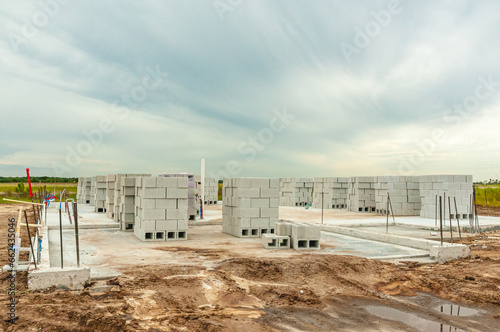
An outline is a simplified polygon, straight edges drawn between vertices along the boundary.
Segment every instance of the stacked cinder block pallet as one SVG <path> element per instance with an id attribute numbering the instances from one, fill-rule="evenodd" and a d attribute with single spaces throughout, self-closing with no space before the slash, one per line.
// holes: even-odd
<path id="1" fill-rule="evenodd" d="M 96 186 L 96 177 L 92 177 L 91 179 L 90 177 L 90 182 L 89 199 L 89 204 L 93 206 L 95 206 L 95 202 Z"/>
<path id="2" fill-rule="evenodd" d="M 455 197 L 457 202 L 458 218 L 461 219 L 468 219 L 470 213 L 470 201 L 473 190 L 473 179 L 472 175 L 430 175 L 428 176 L 419 176 L 419 185 L 422 205 L 420 213 L 420 217 L 431 218 L 435 218 L 436 208 L 436 196 L 443 196 L 445 193 L 447 197 L 451 197 L 451 206 L 452 218 L 456 218 L 454 199 Z M 445 203 L 443 201 L 443 208 L 446 212 L 445 216 L 449 219 L 449 209 L 448 198 Z"/>
<path id="3" fill-rule="evenodd" d="M 377 177 L 350 177 L 348 185 L 348 210 L 355 212 L 376 212 L 375 191 L 375 184 L 377 181 Z"/>
<path id="4" fill-rule="evenodd" d="M 199 208 L 197 210 L 196 187 L 196 182 L 193 174 L 183 173 L 177 174 L 159 174 L 159 177 L 183 177 L 187 178 L 188 188 L 188 216 L 189 220 L 196 220 L 197 212 Z"/>
<path id="5" fill-rule="evenodd" d="M 270 234 L 274 233 L 274 225 L 278 221 L 279 211 L 279 179 L 259 178 L 226 178 L 223 184 L 223 232 L 230 234 L 237 237 L 259 237 L 263 234 Z"/>
<path id="6" fill-rule="evenodd" d="M 106 189 L 107 183 L 106 176 L 96 176 L 95 179 L 95 189 L 94 200 L 95 212 L 100 213 L 105 213 L 106 211 L 105 205 L 106 199 Z"/>
<path id="7" fill-rule="evenodd" d="M 317 208 L 332 209 L 346 209 L 347 207 L 349 178 L 343 177 L 319 177 L 314 178 L 313 201 L 312 207 Z"/>
<path id="8" fill-rule="evenodd" d="M 121 230 L 128 231 L 132 231 L 135 217 L 135 182 L 131 187 L 133 188 L 128 190 L 126 195 L 122 195 L 123 182 L 122 178 L 150 177 L 152 174 L 116 174 L 116 181 L 114 197 L 114 221 L 121 224 Z M 126 216 L 121 212 L 125 210 L 133 212 L 128 212 Z"/>
<path id="9" fill-rule="evenodd" d="M 306 223 L 290 222 L 277 222 L 275 226 L 276 235 L 262 234 L 262 243 L 265 248 L 270 249 L 286 249 L 291 247 L 296 250 L 320 250 L 320 230 L 319 226 Z"/>
<path id="10" fill-rule="evenodd" d="M 218 202 L 218 182 L 219 181 L 214 178 L 210 177 L 206 177 L 205 180 L 204 200 L 204 204 L 206 205 L 210 205 L 217 204 Z"/>
<path id="11" fill-rule="evenodd" d="M 116 187 L 117 187 L 116 183 L 117 175 L 115 174 L 108 174 L 106 177 L 106 191 L 105 208 L 106 214 L 108 218 L 113 219 L 114 217 L 114 205 L 115 197 L 114 199 L 115 191 Z"/>
<path id="12" fill-rule="evenodd" d="M 312 203 L 313 182 L 313 178 L 280 178 L 280 206 L 305 206 Z"/>
<path id="13" fill-rule="evenodd" d="M 388 193 L 389 195 L 394 215 L 405 216 L 416 216 L 420 215 L 421 203 L 420 189 L 419 182 L 419 178 L 414 176 L 378 176 L 375 185 L 375 191 L 376 213 L 385 215 L 387 212 Z"/>
<path id="14" fill-rule="evenodd" d="M 135 207 L 136 205 L 136 212 L 134 228 L 134 233 L 141 241 L 157 241 L 186 240 L 188 228 L 188 177 L 145 177 L 143 178 L 135 178 L 136 192 Z M 129 178 L 123 179 L 125 184 L 129 184 Z"/>
<path id="15" fill-rule="evenodd" d="M 78 179 L 77 192 L 77 203 L 82 204 L 83 204 L 87 203 L 86 198 L 86 178 L 82 177 Z"/>

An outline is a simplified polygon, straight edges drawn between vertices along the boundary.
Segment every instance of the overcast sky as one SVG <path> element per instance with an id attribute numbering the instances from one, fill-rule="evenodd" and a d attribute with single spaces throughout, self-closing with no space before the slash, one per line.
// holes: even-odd
<path id="1" fill-rule="evenodd" d="M 0 144 L 0 176 L 23 175 L 29 166 L 33 175 L 87 176 L 124 172 L 199 172 L 201 158 L 206 158 L 207 174 L 219 177 L 233 176 L 304 177 L 327 176 L 443 174 L 447 173 L 474 174 L 476 180 L 500 178 L 500 26 L 498 1 L 345 1 L 297 0 L 109 1 L 43 0 L 39 1 L 9 1 L 0 8 L 0 95 L 1 99 Z"/>

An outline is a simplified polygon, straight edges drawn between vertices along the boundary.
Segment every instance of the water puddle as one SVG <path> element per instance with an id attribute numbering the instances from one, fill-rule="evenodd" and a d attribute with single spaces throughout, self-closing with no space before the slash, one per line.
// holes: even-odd
<path id="1" fill-rule="evenodd" d="M 414 314 L 391 308 L 387 307 L 379 306 L 368 306 L 364 309 L 371 314 L 384 319 L 396 321 L 403 323 L 421 331 L 430 332 L 436 331 L 437 332 L 447 331 L 460 332 L 466 332 L 465 330 L 443 323 L 438 322 L 420 317 Z"/>
<path id="2" fill-rule="evenodd" d="M 476 315 L 480 312 L 477 310 L 471 308 L 465 307 L 458 305 L 448 304 L 444 304 L 446 305 L 441 305 L 435 308 L 435 309 L 444 314 L 446 314 L 452 316 L 459 316 L 464 317 Z"/>

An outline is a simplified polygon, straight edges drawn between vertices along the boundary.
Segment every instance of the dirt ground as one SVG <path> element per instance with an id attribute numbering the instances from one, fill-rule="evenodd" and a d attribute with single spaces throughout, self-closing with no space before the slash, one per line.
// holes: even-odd
<path id="1" fill-rule="evenodd" d="M 352 256 L 298 254 L 290 258 L 274 257 L 264 258 L 241 257 L 235 258 L 225 249 L 190 249 L 180 246 L 158 249 L 174 253 L 184 250 L 191 250 L 193 255 L 213 264 L 194 266 L 188 262 L 161 262 L 155 265 L 123 267 L 121 276 L 113 280 L 98 282 L 81 292 L 75 292 L 56 289 L 31 292 L 26 287 L 27 276 L 20 273 L 17 292 L 19 320 L 14 324 L 4 322 L 6 309 L 1 314 L 0 331 L 284 331 L 418 331 L 400 322 L 381 318 L 368 312 L 366 307 L 376 305 L 413 313 L 421 318 L 451 325 L 465 331 L 498 331 L 500 324 L 500 230 L 478 236 L 466 238 L 465 242 L 472 246 L 472 257 L 443 264 L 393 263 L 369 260 Z M 7 217 L 17 217 L 18 205 L 0 205 L 0 240 L 0 263 L 5 266 L 7 259 Z M 449 316 L 439 313 L 433 306 L 449 301 L 481 311 L 473 318 Z M 0 280 L 2 287 L 0 299 L 4 307 L 9 302 L 7 273 L 3 273 Z M 99 292 L 97 286 L 104 286 Z"/>
<path id="2" fill-rule="evenodd" d="M 483 216 L 489 216 L 500 217 L 500 207 L 484 206 L 478 205 L 477 207 L 478 211 L 478 215 Z"/>

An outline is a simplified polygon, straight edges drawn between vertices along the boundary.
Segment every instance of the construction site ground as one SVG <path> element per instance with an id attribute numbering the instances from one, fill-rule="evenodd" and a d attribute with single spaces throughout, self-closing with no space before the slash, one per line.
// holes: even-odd
<path id="1" fill-rule="evenodd" d="M 17 314 L 19 318 L 15 324 L 5 322 L 7 309 L 3 313 L 0 331 L 320 331 L 441 331 L 500 331 L 500 231 L 496 230 L 479 235 L 462 234 L 463 242 L 471 245 L 472 257 L 441 264 L 419 262 L 411 259 L 386 261 L 380 254 L 391 250 L 418 257 L 420 252 L 379 243 L 359 243 L 330 233 L 322 235 L 322 250 L 302 252 L 291 250 L 277 251 L 265 250 L 258 239 L 240 239 L 221 233 L 219 205 L 206 208 L 207 220 L 189 228 L 189 241 L 142 243 L 131 234 L 99 226 L 110 222 L 104 222 L 101 215 L 87 214 L 83 205 L 81 223 L 92 228 L 80 230 L 82 264 L 92 267 L 94 280 L 84 291 L 71 291 L 55 288 L 43 291 L 28 291 L 26 273 L 18 273 L 17 290 Z M 3 267 L 7 262 L 7 217 L 18 217 L 19 205 L 3 204 L 0 208 L 0 242 L 0 260 Z M 354 223 L 364 219 L 373 228 L 372 219 L 383 223 L 383 217 L 366 214 L 354 214 L 344 211 L 325 211 L 322 220 L 333 224 Z M 321 223 L 321 211 L 282 207 L 280 214 L 281 219 Z M 65 225 L 64 236 L 65 266 L 74 265 L 74 233 L 69 225 Z M 9 286 L 8 273 L 2 273 L 2 292 L 0 299 L 4 308 L 9 302 L 7 291 Z M 51 228 L 51 243 L 56 244 L 59 232 L 56 228 Z M 404 226 L 391 226 L 391 231 L 408 232 Z M 434 237 L 431 230 L 424 230 L 420 234 Z M 57 256 L 58 248 L 53 246 L 50 254 Z M 28 240 L 23 227 L 23 243 Z M 371 248 L 373 254 L 367 254 L 364 248 Z M 380 259 L 366 259 L 376 256 Z"/>

